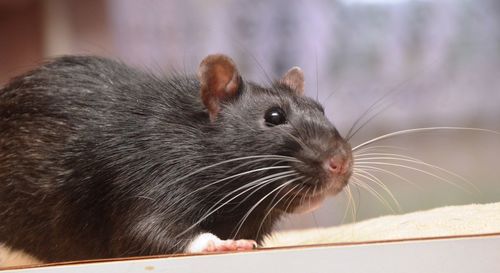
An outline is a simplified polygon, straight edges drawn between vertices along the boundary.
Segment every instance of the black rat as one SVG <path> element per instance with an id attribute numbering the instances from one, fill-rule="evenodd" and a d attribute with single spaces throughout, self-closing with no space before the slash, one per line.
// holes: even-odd
<path id="1" fill-rule="evenodd" d="M 68 56 L 55 59 L 30 72 L 14 79 L 0 91 L 0 242 L 14 250 L 21 250 L 45 262 L 190 252 L 249 249 L 271 231 L 273 224 L 285 214 L 310 209 L 320 203 L 326 196 L 338 193 L 346 184 L 352 172 L 351 148 L 325 116 L 322 105 L 304 95 L 304 77 L 300 68 L 293 67 L 282 78 L 266 87 L 245 81 L 230 58 L 223 55 L 210 55 L 201 62 L 197 77 L 182 75 L 161 77 L 129 67 L 119 62 L 94 56 Z"/>

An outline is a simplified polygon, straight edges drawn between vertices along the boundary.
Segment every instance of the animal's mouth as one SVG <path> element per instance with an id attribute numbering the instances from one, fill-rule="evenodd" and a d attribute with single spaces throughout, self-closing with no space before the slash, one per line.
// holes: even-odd
<path id="1" fill-rule="evenodd" d="M 347 184 L 347 179 L 343 180 L 329 181 L 323 184 L 327 186 L 322 186 L 310 187 L 307 189 L 303 188 L 291 194 L 292 198 L 286 205 L 284 209 L 280 209 L 288 213 L 305 213 L 313 211 L 319 208 L 323 202 L 327 197 L 335 195 L 342 191 L 342 190 Z"/>
<path id="2" fill-rule="evenodd" d="M 317 194 L 312 196 L 308 196 L 303 199 L 305 200 L 301 202 L 293 209 L 292 213 L 306 213 L 311 212 L 319 208 L 320 207 L 327 196 L 327 194 L 323 193 L 319 194 Z"/>

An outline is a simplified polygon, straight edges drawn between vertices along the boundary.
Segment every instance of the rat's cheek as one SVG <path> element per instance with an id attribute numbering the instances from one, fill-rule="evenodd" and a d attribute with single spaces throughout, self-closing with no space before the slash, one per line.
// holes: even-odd
<path id="1" fill-rule="evenodd" d="M 255 241 L 251 240 L 222 240 L 213 234 L 209 233 L 203 233 L 196 236 L 186 248 L 185 252 L 188 253 L 216 252 L 226 251 L 249 250 L 254 249 L 257 245 Z"/>

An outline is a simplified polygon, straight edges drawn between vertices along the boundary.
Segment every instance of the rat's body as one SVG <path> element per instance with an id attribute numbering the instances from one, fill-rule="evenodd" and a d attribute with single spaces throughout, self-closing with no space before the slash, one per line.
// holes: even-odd
<path id="1" fill-rule="evenodd" d="M 94 57 L 63 57 L 14 80 L 0 92 L 0 242 L 13 249 L 21 250 L 46 262 L 186 252 L 200 234 L 213 234 L 222 239 L 250 239 L 259 242 L 283 213 L 302 206 L 304 202 L 323 198 L 326 192 L 337 193 L 349 178 L 352 161 L 348 146 L 322 114 L 321 106 L 309 99 L 295 94 L 293 89 L 301 89 L 300 82 L 293 73 L 288 73 L 282 81 L 267 89 L 242 81 L 231 61 L 227 57 L 216 55 L 206 58 L 200 69 L 200 81 L 195 77 L 159 78 L 113 61 Z M 277 121 L 269 127 L 269 109 L 277 106 L 286 110 L 289 129 Z M 292 196 L 299 188 L 303 193 Z M 251 209 L 250 217 L 242 221 Z M 330 168 L 325 175 L 323 168 Z"/>

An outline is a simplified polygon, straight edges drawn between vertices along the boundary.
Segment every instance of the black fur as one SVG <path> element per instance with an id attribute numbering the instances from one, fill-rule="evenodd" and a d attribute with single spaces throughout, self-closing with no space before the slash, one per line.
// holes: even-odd
<path id="1" fill-rule="evenodd" d="M 287 179 L 283 179 L 252 194 L 246 194 L 237 198 L 200 223 L 196 224 L 214 204 L 234 189 L 279 170 L 260 171 L 202 189 L 204 185 L 240 172 L 268 166 L 289 164 L 276 161 L 260 161 L 238 167 L 243 161 L 236 161 L 197 172 L 201 168 L 232 158 L 255 155 L 283 155 L 296 157 L 304 163 L 292 163 L 295 171 L 317 181 L 302 179 L 295 184 L 322 184 L 326 178 L 320 164 L 330 154 L 347 145 L 324 115 L 320 105 L 308 98 L 296 96 L 290 88 L 278 83 L 268 88 L 263 88 L 251 83 L 242 84 L 237 98 L 223 105 L 222 111 L 215 122 L 211 123 L 199 97 L 199 83 L 195 77 L 178 76 L 163 79 L 128 67 L 118 62 L 96 57 L 73 57 L 59 58 L 10 82 L 0 93 L 0 241 L 13 248 L 22 250 L 46 262 L 182 252 L 191 239 L 201 232 L 210 232 L 224 239 L 230 237 L 261 240 L 283 213 L 287 204 L 297 205 L 299 201 L 284 199 L 269 215 L 259 230 L 274 198 L 268 198 L 254 211 L 238 233 L 234 234 L 237 224 L 255 203 Z M 278 105 L 287 113 L 288 125 L 268 127 L 263 122 L 265 110 Z M 337 179 L 345 183 L 348 175 Z"/>

